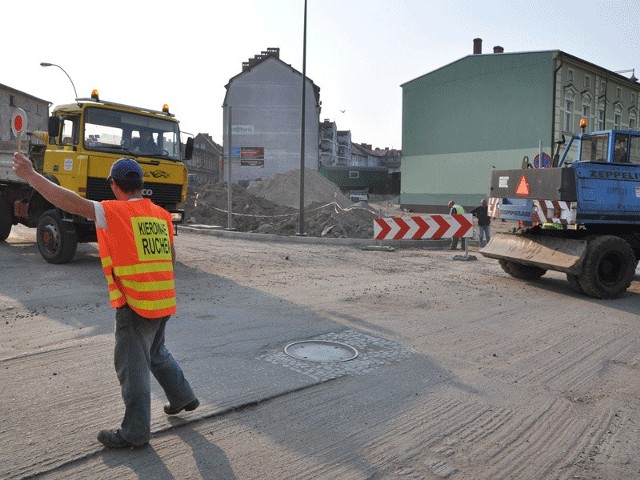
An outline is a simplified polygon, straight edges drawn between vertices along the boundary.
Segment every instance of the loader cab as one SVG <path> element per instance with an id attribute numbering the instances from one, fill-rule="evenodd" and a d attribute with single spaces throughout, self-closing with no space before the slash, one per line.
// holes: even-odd
<path id="1" fill-rule="evenodd" d="M 569 166 L 576 162 L 613 163 L 640 165 L 640 132 L 636 131 L 609 130 L 581 134 L 573 137 L 567 146 L 559 166 Z"/>

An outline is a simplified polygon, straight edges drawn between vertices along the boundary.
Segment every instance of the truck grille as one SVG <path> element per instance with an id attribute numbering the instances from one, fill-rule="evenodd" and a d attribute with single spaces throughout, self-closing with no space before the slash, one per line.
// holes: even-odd
<path id="1" fill-rule="evenodd" d="M 168 209 L 175 209 L 177 204 L 181 203 L 182 186 L 173 184 L 155 183 L 145 182 L 143 194 L 146 198 L 150 198 L 154 203 Z M 85 198 L 98 201 L 115 199 L 107 180 L 102 178 L 89 177 L 87 181 L 87 194 Z M 148 190 L 152 191 L 151 197 L 146 194 Z"/>

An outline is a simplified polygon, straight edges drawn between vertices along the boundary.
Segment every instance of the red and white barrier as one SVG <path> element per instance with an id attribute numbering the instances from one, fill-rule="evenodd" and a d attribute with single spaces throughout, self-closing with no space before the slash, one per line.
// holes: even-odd
<path id="1" fill-rule="evenodd" d="M 400 240 L 409 239 L 413 240 L 430 239 L 465 238 L 469 238 L 473 236 L 473 223 L 471 214 L 460 214 L 448 215 L 433 214 L 421 216 L 379 218 L 374 219 L 374 240 Z"/>

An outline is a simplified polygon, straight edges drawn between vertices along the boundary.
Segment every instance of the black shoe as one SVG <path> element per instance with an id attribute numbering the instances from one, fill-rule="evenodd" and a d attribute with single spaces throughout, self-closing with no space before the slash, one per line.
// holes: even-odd
<path id="1" fill-rule="evenodd" d="M 137 445 L 126 440 L 121 436 L 119 429 L 113 430 L 105 430 L 100 431 L 96 439 L 105 446 L 111 448 L 138 448 L 144 445 Z"/>
<path id="2" fill-rule="evenodd" d="M 173 406 L 169 403 L 164 406 L 164 410 L 165 414 L 170 415 L 175 415 L 179 413 L 183 410 L 188 411 L 192 411 L 196 409 L 201 404 L 197 398 L 184 406 L 179 408 Z"/>

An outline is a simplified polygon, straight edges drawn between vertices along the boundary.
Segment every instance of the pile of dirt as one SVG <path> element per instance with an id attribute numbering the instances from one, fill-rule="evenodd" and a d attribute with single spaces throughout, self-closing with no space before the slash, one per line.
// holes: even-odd
<path id="1" fill-rule="evenodd" d="M 277 204 L 298 209 L 300 204 L 300 169 L 278 174 L 269 179 L 248 187 L 248 191 L 252 194 L 266 199 Z M 315 203 L 325 203 L 336 202 L 341 208 L 348 208 L 354 204 L 341 192 L 338 186 L 315 170 L 305 169 L 304 182 L 304 203 L 306 208 Z"/>
<path id="2" fill-rule="evenodd" d="M 238 231 L 284 235 L 294 235 L 298 233 L 300 220 L 298 207 L 300 202 L 300 170 L 296 170 L 277 175 L 270 179 L 248 188 L 233 184 L 231 193 L 233 226 Z M 377 216 L 375 211 L 367 204 L 351 202 L 336 185 L 316 171 L 306 169 L 304 183 L 304 224 L 305 234 L 309 236 L 341 238 L 373 238 L 373 219 Z M 226 182 L 206 185 L 190 191 L 184 206 L 186 223 L 193 223 L 228 227 L 228 191 Z"/>

